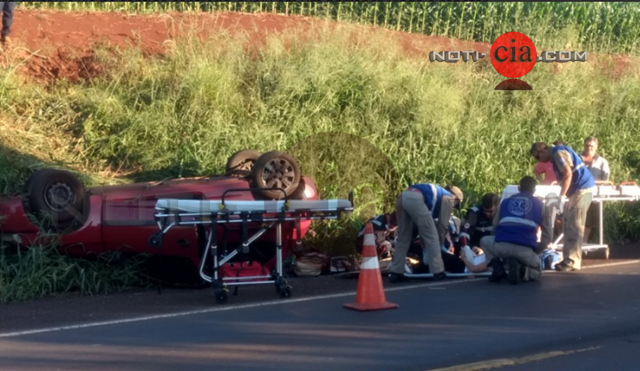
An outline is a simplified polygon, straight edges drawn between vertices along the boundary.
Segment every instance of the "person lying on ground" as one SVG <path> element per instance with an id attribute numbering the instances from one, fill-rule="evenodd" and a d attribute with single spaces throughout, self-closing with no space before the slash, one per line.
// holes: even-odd
<path id="1" fill-rule="evenodd" d="M 459 249 L 454 249 L 458 237 L 460 222 L 459 218 L 452 216 L 450 218 L 450 227 L 445 238 L 445 245 L 441 252 L 441 257 L 445 267 L 445 272 L 455 274 L 472 272 L 477 273 L 488 271 L 486 264 L 481 264 L 484 260 L 482 249 L 476 247 L 472 249 L 468 247 Z M 416 262 L 410 266 L 412 273 L 419 274 L 430 273 L 429 265 L 423 261 L 425 259 L 420 239 L 416 238 L 412 244 L 406 256 Z M 462 259 L 466 253 L 467 259 Z"/>

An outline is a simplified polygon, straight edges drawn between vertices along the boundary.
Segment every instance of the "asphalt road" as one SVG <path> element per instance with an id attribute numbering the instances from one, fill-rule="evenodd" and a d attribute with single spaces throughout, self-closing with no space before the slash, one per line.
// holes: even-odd
<path id="1" fill-rule="evenodd" d="M 541 282 L 512 286 L 507 283 L 491 284 L 485 279 L 453 279 L 436 283 L 422 279 L 397 286 L 384 281 L 388 300 L 401 306 L 397 309 L 369 312 L 359 312 L 343 309 L 342 304 L 355 301 L 355 280 L 345 281 L 343 292 L 317 290 L 316 294 L 276 300 L 272 286 L 252 286 L 244 288 L 224 306 L 214 304 L 210 292 L 200 291 L 201 304 L 191 303 L 158 310 L 159 317 L 140 318 L 127 322 L 127 318 L 153 314 L 153 310 L 135 310 L 132 304 L 110 315 L 103 313 L 94 320 L 106 322 L 96 323 L 74 316 L 81 308 L 70 310 L 68 316 L 51 324 L 32 313 L 10 318 L 0 313 L 0 357 L 3 370 L 148 370 L 161 371 L 278 370 L 418 371 L 446 369 L 461 371 L 484 370 L 625 370 L 638 369 L 637 343 L 640 339 L 640 261 L 628 261 L 624 264 L 605 267 L 595 266 L 577 273 L 548 273 Z M 241 298 L 257 292 L 268 292 L 269 299 L 243 302 Z M 167 315 L 171 309 L 190 309 L 190 313 Z M 10 313 L 16 313 L 17 304 Z M 34 321 L 25 321 L 27 315 Z"/>

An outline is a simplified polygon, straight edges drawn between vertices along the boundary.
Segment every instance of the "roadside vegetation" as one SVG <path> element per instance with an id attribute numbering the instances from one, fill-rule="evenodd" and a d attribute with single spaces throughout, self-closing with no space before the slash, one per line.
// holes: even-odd
<path id="1" fill-rule="evenodd" d="M 119 260 L 116 254 L 106 254 L 90 259 L 71 258 L 61 255 L 54 249 L 54 245 L 48 245 L 26 250 L 21 250 L 9 245 L 0 245 L 0 303 L 30 300 L 36 299 L 54 294 L 77 292 L 83 295 L 104 294 L 146 284 L 148 280 L 141 274 L 143 261 L 141 257 L 124 260 Z"/>
<path id="2" fill-rule="evenodd" d="M 270 37 L 265 47 L 248 52 L 243 38 L 219 34 L 201 43 L 196 37 L 177 42 L 172 53 L 163 58 L 149 59 L 138 50 L 115 52 L 106 47 L 97 53 L 106 74 L 85 84 L 60 83 L 48 88 L 23 81 L 9 69 L 0 72 L 0 193 L 19 193 L 29 173 L 40 167 L 59 167 L 77 172 L 87 186 L 222 173 L 228 156 L 247 147 L 261 151 L 288 150 L 296 156 L 305 175 L 312 176 L 318 184 L 321 198 L 346 197 L 348 192 L 357 187 L 356 206 L 362 206 L 350 221 L 315 224 L 316 235 L 307 241 L 330 253 L 352 253 L 356 229 L 364 219 L 379 212 L 393 210 L 393 198 L 410 182 L 454 183 L 465 191 L 465 207 L 471 207 L 486 192 L 501 193 L 506 184 L 516 184 L 523 175 L 531 174 L 534 161 L 528 153 L 531 142 L 561 140 L 579 150 L 584 137 L 594 135 L 600 140 L 600 153 L 610 161 L 613 181 L 639 180 L 640 148 L 637 135 L 640 118 L 640 65 L 631 66 L 628 74 L 611 78 L 610 71 L 585 63 L 567 63 L 558 74 L 556 64 L 539 64 L 524 78 L 534 91 L 506 92 L 492 90 L 502 79 L 487 62 L 454 65 L 404 57 L 399 45 L 383 36 L 369 36 L 367 41 L 354 42 L 355 26 L 344 24 L 333 30 L 316 29 L 319 40 L 299 43 L 294 35 Z M 0 252 L 0 301 L 22 300 L 72 290 L 93 293 L 125 288 L 136 282 L 134 265 L 111 264 L 104 258 L 85 263 L 56 255 L 47 247 L 18 254 L 6 245 Z M 634 204 L 606 205 L 605 223 L 608 243 L 640 238 L 640 209 Z M 541 47 L 554 49 L 579 42 L 574 28 L 565 28 Z M 356 136 L 365 140 L 354 146 Z"/>

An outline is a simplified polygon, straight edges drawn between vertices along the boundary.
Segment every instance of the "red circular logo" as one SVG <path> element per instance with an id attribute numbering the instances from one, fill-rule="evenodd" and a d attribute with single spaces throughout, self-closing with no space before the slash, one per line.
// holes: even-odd
<path id="1" fill-rule="evenodd" d="M 509 78 L 519 78 L 529 73 L 536 63 L 537 57 L 537 52 L 534 44 L 528 36 L 518 32 L 508 32 L 498 37 L 492 45 L 490 55 L 492 64 L 495 70 L 500 74 Z"/>

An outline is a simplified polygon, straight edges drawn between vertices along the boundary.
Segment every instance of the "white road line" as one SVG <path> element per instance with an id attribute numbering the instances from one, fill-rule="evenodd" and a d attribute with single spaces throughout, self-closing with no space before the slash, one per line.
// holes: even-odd
<path id="1" fill-rule="evenodd" d="M 582 270 L 597 268 L 606 267 L 610 267 L 615 266 L 632 264 L 639 263 L 640 261 L 640 260 L 634 260 L 630 261 L 612 263 L 607 263 L 582 267 Z"/>
<path id="2" fill-rule="evenodd" d="M 104 321 L 73 325 L 4 333 L 0 333 L 0 338 L 5 338 L 22 336 L 42 333 L 63 331 L 93 327 L 114 325 L 126 323 L 138 322 L 159 319 L 188 316 L 198 314 L 219 312 L 242 309 L 262 307 L 277 305 L 284 305 L 294 303 L 351 296 L 356 296 L 356 291 L 351 292 L 316 296 L 294 299 L 275 300 L 266 302 L 241 305 L 227 306 L 220 306 L 208 309 L 157 315 L 139 317 L 117 320 Z M 451 281 L 439 282 L 388 288 L 383 289 L 386 292 L 402 291 L 405 290 L 428 287 L 437 287 L 479 281 L 487 278 L 483 277 L 477 278 L 468 278 Z M 633 261 L 612 263 L 585 267 L 582 270 L 603 267 L 638 263 L 640 260 Z"/>
<path id="3" fill-rule="evenodd" d="M 250 308 L 263 307 L 277 305 L 284 305 L 294 303 L 351 296 L 355 299 L 356 291 L 351 292 L 308 297 L 304 298 L 276 300 L 266 302 L 241 305 L 227 306 L 219 306 L 214 308 L 166 314 L 148 316 L 117 320 L 113 320 L 81 324 L 21 331 L 5 333 L 0 333 L 0 338 L 5 338 L 51 332 L 55 332 L 101 326 L 105 326 L 167 318 L 181 317 L 191 315 L 226 311 Z M 389 288 L 383 290 L 386 292 L 399 291 L 427 287 L 451 285 L 475 281 L 479 279 L 465 279 L 463 280 L 449 281 Z"/>
<path id="4" fill-rule="evenodd" d="M 511 366 L 549 359 L 550 358 L 578 353 L 588 351 L 596 350 L 600 348 L 599 346 L 581 349 L 566 351 L 554 351 L 536 354 L 518 358 L 509 358 L 497 359 L 453 366 L 445 368 L 435 369 L 428 371 L 475 371 L 488 370 L 507 366 Z"/>

